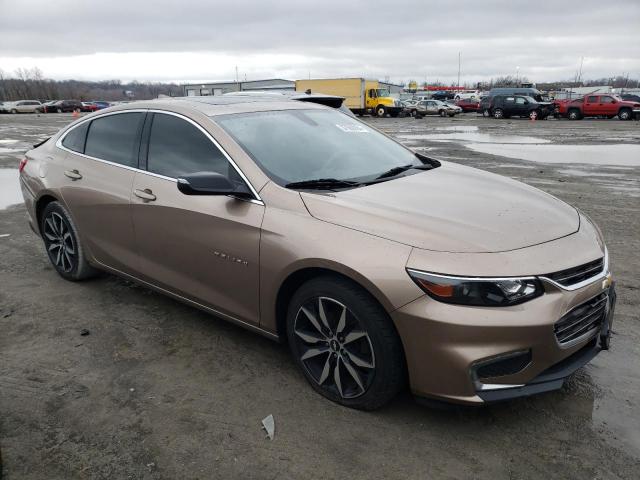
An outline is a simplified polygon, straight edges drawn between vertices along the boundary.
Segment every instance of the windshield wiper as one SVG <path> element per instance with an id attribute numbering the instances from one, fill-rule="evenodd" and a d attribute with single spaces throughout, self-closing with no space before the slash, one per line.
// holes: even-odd
<path id="1" fill-rule="evenodd" d="M 383 173 L 377 176 L 374 180 L 379 180 L 389 178 L 398 175 L 403 172 L 411 169 L 424 170 L 429 170 L 435 168 L 431 165 L 425 164 L 421 165 L 411 164 L 406 165 L 394 167 Z"/>
<path id="2" fill-rule="evenodd" d="M 348 180 L 341 180 L 333 178 L 322 178 L 320 179 L 304 180 L 302 181 L 292 182 L 285 185 L 286 188 L 297 189 L 297 188 L 304 189 L 320 189 L 345 188 L 358 186 L 361 183 Z"/>

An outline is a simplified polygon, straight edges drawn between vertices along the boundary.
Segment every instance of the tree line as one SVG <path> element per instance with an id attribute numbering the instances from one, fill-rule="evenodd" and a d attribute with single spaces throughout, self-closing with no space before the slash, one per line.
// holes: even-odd
<path id="1" fill-rule="evenodd" d="M 89 81 L 73 80 L 54 80 L 45 78 L 41 70 L 36 67 L 32 69 L 17 69 L 11 76 L 0 69 L 0 101 L 11 101 L 27 99 L 42 100 L 72 99 L 81 101 L 96 100 L 114 101 L 135 99 L 143 100 L 156 98 L 160 95 L 179 96 L 183 95 L 182 87 L 174 83 L 146 82 L 139 82 L 135 81 L 124 83 L 119 80 Z"/>

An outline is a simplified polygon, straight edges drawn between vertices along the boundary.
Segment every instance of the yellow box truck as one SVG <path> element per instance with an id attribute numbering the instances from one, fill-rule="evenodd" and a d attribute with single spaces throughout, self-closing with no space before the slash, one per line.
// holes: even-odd
<path id="1" fill-rule="evenodd" d="M 368 113 L 382 117 L 388 114 L 395 118 L 403 110 L 399 101 L 391 97 L 388 89 L 384 88 L 375 80 L 367 80 L 363 78 L 340 78 L 336 79 L 319 79 L 295 80 L 296 92 L 304 92 L 319 93 L 344 97 L 346 106 L 356 114 L 361 115 Z"/>

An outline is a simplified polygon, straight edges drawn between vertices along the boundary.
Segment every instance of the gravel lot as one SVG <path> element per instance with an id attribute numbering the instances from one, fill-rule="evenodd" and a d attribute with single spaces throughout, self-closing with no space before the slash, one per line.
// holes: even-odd
<path id="1" fill-rule="evenodd" d="M 455 118 L 364 119 L 410 146 L 441 159 L 467 164 L 521 180 L 551 193 L 582 209 L 602 227 L 610 251 L 619 293 L 611 352 L 604 352 L 572 378 L 561 391 L 484 408 L 436 410 L 418 406 L 407 392 L 379 412 L 365 413 L 338 407 L 314 393 L 294 366 L 285 347 L 111 275 L 77 285 L 62 280 L 48 263 L 40 240 L 29 230 L 21 204 L 0 210 L 0 436 L 5 479 L 103 479 L 315 478 L 640 479 L 640 254 L 640 123 L 614 120 L 544 121 L 482 119 L 469 113 Z M 71 115 L 0 115 L 0 197 L 11 203 L 16 163 L 25 149 L 72 120 Z M 275 440 L 267 440 L 259 422 L 270 413 L 275 416 Z"/>

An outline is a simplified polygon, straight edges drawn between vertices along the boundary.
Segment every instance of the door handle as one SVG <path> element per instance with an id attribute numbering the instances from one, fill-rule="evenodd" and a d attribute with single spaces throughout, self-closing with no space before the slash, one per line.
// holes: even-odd
<path id="1" fill-rule="evenodd" d="M 78 180 L 83 178 L 82 176 L 77 169 L 73 169 L 75 170 L 70 170 L 64 171 L 64 175 L 73 180 Z"/>
<path id="2" fill-rule="evenodd" d="M 153 194 L 151 190 L 147 188 L 143 190 L 137 189 L 134 190 L 134 194 L 140 198 L 146 201 L 155 201 L 157 197 Z"/>

